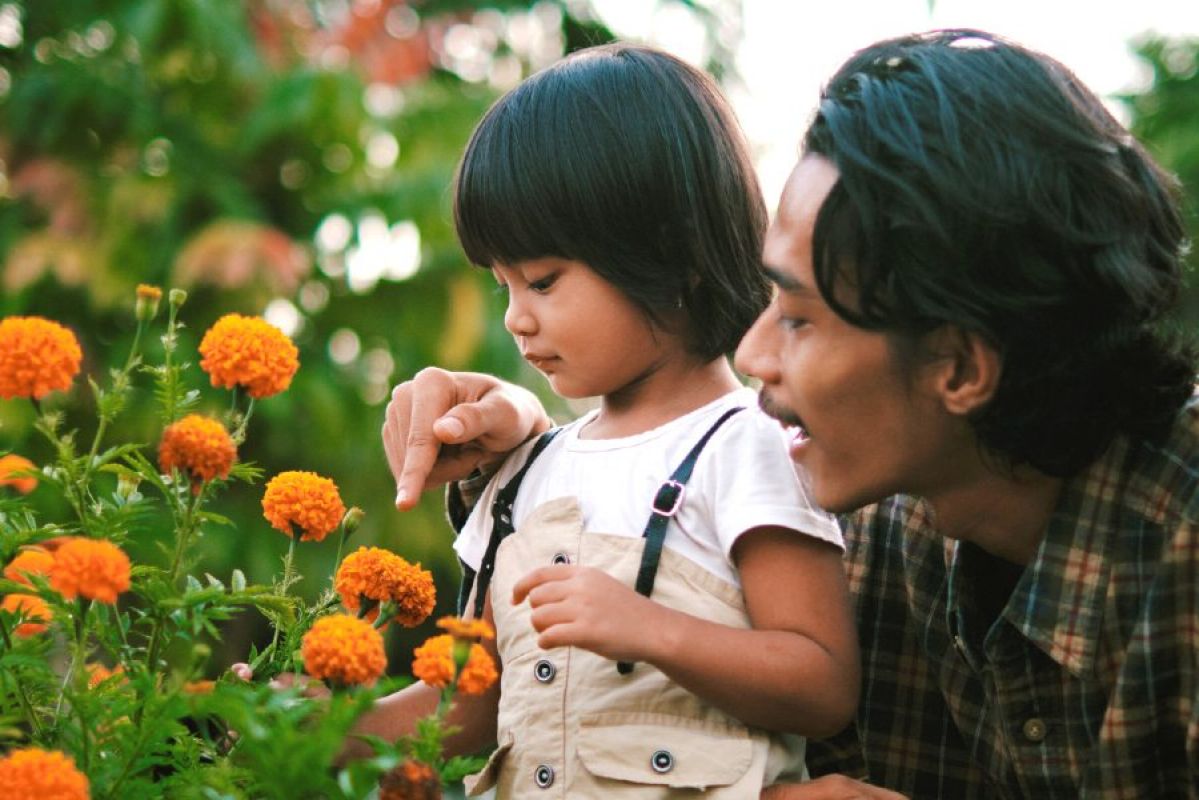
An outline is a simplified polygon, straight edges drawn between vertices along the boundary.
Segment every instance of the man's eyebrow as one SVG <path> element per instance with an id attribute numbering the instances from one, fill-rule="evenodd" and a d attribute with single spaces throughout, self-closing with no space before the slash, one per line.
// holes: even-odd
<path id="1" fill-rule="evenodd" d="M 767 265 L 763 265 L 763 270 L 768 279 L 777 286 L 780 290 L 795 293 L 806 293 L 810 292 L 810 288 L 805 284 L 793 276 L 779 269 Z"/>

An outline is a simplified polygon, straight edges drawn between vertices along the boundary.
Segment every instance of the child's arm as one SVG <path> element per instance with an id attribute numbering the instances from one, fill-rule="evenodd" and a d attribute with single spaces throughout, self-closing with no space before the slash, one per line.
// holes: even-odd
<path id="1" fill-rule="evenodd" d="M 514 586 L 514 603 L 528 598 L 533 608 L 532 620 L 541 647 L 578 646 L 614 660 L 649 662 L 682 686 L 749 725 L 818 738 L 836 733 L 853 719 L 860 684 L 856 636 L 840 549 L 826 542 L 775 526 L 752 529 L 738 538 L 732 553 L 740 574 L 752 630 L 734 629 L 661 606 L 599 570 L 571 565 L 544 566 L 529 573 Z"/>

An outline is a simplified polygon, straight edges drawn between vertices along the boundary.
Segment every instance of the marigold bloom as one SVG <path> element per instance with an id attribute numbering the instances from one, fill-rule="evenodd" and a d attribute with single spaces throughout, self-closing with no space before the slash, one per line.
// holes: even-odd
<path id="1" fill-rule="evenodd" d="M 407 760 L 382 776 L 379 783 L 379 800 L 441 800 L 442 794 L 440 779 L 435 771 L 429 765 L 422 762 Z"/>
<path id="2" fill-rule="evenodd" d="M 35 476 L 18 474 L 36 469 L 36 465 L 28 459 L 12 453 L 0 456 L 0 486 L 11 486 L 22 494 L 28 494 L 36 488 L 38 480 Z"/>
<path id="3" fill-rule="evenodd" d="M 3 570 L 3 577 L 26 585 L 33 586 L 28 575 L 37 575 L 48 576 L 54 561 L 53 555 L 42 547 L 30 547 L 20 551 Z"/>
<path id="4" fill-rule="evenodd" d="M 15 628 L 13 632 L 19 637 L 28 637 L 44 632 L 49 622 L 52 618 L 52 612 L 46 603 L 38 596 L 18 593 L 14 593 L 5 596 L 0 603 L 0 609 L 20 616 L 22 620 Z"/>
<path id="5" fill-rule="evenodd" d="M 80 368 L 82 352 L 75 334 L 58 323 L 39 317 L 8 317 L 0 321 L 0 397 L 7 399 L 22 397 L 40 399 L 52 391 L 68 389 Z"/>
<path id="6" fill-rule="evenodd" d="M 432 613 L 436 600 L 436 592 L 431 573 L 384 549 L 373 547 L 361 547 L 347 556 L 339 567 L 333 584 L 341 597 L 343 606 L 352 611 L 358 611 L 363 599 L 380 603 L 390 601 L 396 605 L 395 620 L 406 627 L 413 627 L 423 622 Z"/>
<path id="7" fill-rule="evenodd" d="M 87 777 L 77 769 L 72 759 L 58 751 L 48 751 L 32 747 L 11 752 L 0 760 L 0 796 L 6 800 L 87 800 L 91 794 Z"/>
<path id="8" fill-rule="evenodd" d="M 183 693 L 191 695 L 198 695 L 209 694 L 214 691 L 216 683 L 215 680 L 203 679 L 186 682 L 182 687 Z"/>
<path id="9" fill-rule="evenodd" d="M 320 541 L 337 528 L 346 512 L 335 482 L 311 472 L 299 471 L 288 471 L 277 474 L 266 485 L 262 503 L 265 517 L 275 529 L 294 537 L 295 528 L 301 530 L 301 541 Z"/>
<path id="10" fill-rule="evenodd" d="M 156 286 L 145 284 L 139 284 L 136 288 L 135 315 L 139 321 L 148 322 L 156 316 L 162 296 L 162 289 Z"/>
<path id="11" fill-rule="evenodd" d="M 50 586 L 69 600 L 79 596 L 114 605 L 118 594 L 127 590 L 130 585 L 130 562 L 126 554 L 110 541 L 77 537 L 71 537 L 56 550 L 50 574 Z"/>
<path id="12" fill-rule="evenodd" d="M 85 665 L 88 676 L 88 688 L 94 688 L 110 678 L 114 676 L 124 676 L 124 666 L 118 665 L 114 668 L 110 669 L 101 663 L 96 662 Z"/>
<path id="13" fill-rule="evenodd" d="M 243 387 L 251 397 L 258 399 L 271 396 L 287 389 L 299 365 L 297 348 L 283 332 L 261 318 L 229 314 L 221 318 L 206 332 L 198 349 L 202 357 L 200 365 L 209 375 L 213 386 L 226 388 Z"/>
<path id="14" fill-rule="evenodd" d="M 439 688 L 446 686 L 454 677 L 454 637 L 447 634 L 432 637 L 414 651 L 413 675 L 426 683 Z M 458 690 L 471 695 L 481 694 L 494 683 L 499 675 L 491 655 L 480 644 L 471 644 L 466 662 L 458 676 L 457 685 Z"/>
<path id="15" fill-rule="evenodd" d="M 320 618 L 302 638 L 301 651 L 306 674 L 319 679 L 328 679 L 343 685 L 373 684 L 385 671 L 387 663 L 382 635 L 367 622 L 348 615 L 336 614 Z"/>
<path id="16" fill-rule="evenodd" d="M 158 453 L 160 468 L 167 474 L 174 468 L 185 474 L 196 484 L 227 476 L 236 459 L 236 447 L 229 433 L 219 421 L 196 414 L 191 414 L 170 425 L 164 430 Z"/>
<path id="17" fill-rule="evenodd" d="M 493 627 L 484 619 L 468 619 L 446 616 L 437 621 L 437 627 L 446 631 L 455 638 L 472 640 L 487 639 L 493 639 L 495 635 Z"/>

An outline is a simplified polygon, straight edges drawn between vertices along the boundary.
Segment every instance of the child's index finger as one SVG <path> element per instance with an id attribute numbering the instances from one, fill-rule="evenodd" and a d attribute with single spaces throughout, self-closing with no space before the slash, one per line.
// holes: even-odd
<path id="1" fill-rule="evenodd" d="M 563 564 L 539 567 L 531 571 L 518 580 L 513 587 L 512 601 L 515 606 L 523 602 L 531 591 L 542 584 L 567 578 L 572 571 L 572 566 Z"/>

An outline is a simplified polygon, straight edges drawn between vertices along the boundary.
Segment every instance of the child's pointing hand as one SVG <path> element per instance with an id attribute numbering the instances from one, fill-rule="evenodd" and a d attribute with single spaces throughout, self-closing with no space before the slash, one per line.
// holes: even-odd
<path id="1" fill-rule="evenodd" d="M 602 571 L 589 567 L 573 565 L 554 565 L 535 569 L 520 579 L 513 587 L 513 603 L 518 605 L 528 598 L 532 610 L 531 623 L 539 634 L 538 645 L 545 649 L 566 646 L 579 647 L 616 661 L 651 661 L 649 650 L 656 630 L 660 630 L 656 617 L 666 610 Z"/>

